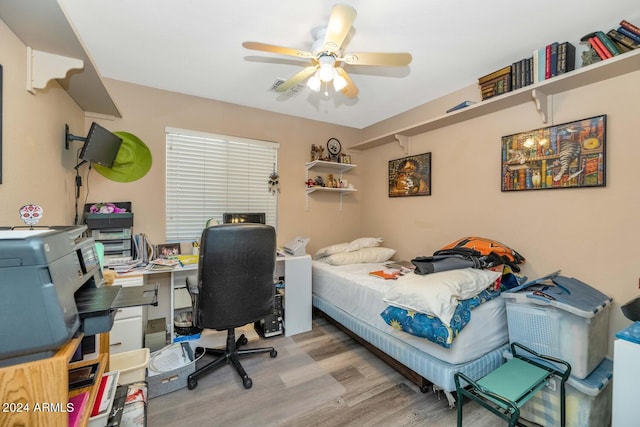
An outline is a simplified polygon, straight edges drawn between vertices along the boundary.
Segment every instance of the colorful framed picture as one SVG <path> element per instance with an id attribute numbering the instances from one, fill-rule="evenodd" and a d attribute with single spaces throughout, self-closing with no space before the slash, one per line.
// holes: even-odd
<path id="1" fill-rule="evenodd" d="M 590 187 L 604 187 L 606 183 L 605 167 L 606 163 L 606 114 L 585 119 L 502 137 L 502 155 L 501 188 L 502 192 L 513 191 Z"/>
<path id="2" fill-rule="evenodd" d="M 181 254 L 180 243 L 167 243 L 163 244 L 157 244 L 157 258 L 168 258 L 179 255 Z"/>
<path id="3" fill-rule="evenodd" d="M 389 161 L 388 166 L 388 184 L 389 186 L 388 197 L 424 196 L 431 195 L 431 153 L 424 153 L 418 155 L 410 156 Z"/>

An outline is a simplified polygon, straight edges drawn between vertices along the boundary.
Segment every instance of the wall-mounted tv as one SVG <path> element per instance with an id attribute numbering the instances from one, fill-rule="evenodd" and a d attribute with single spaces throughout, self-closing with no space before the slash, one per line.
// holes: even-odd
<path id="1" fill-rule="evenodd" d="M 79 155 L 81 162 L 78 166 L 86 162 L 99 164 L 105 167 L 111 168 L 122 143 L 122 139 L 116 135 L 95 122 L 93 122 L 87 135 L 84 140 L 84 144 Z"/>
<path id="2" fill-rule="evenodd" d="M 223 223 L 253 223 L 266 224 L 266 217 L 265 213 L 223 213 Z"/>

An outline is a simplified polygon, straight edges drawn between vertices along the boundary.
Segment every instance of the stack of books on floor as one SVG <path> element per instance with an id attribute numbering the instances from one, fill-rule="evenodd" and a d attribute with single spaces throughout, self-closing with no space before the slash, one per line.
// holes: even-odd
<path id="1" fill-rule="evenodd" d="M 576 66 L 576 48 L 569 41 L 563 42 L 553 42 L 535 50 L 533 54 L 478 79 L 483 100 L 558 76 L 574 70 Z M 600 30 L 588 33 L 579 40 L 583 44 L 588 45 L 589 49 L 587 56 L 593 58 L 586 61 L 583 53 L 583 65 L 607 59 L 631 51 L 640 47 L 640 28 L 626 20 L 621 20 L 619 28 L 610 30 L 606 33 Z"/>

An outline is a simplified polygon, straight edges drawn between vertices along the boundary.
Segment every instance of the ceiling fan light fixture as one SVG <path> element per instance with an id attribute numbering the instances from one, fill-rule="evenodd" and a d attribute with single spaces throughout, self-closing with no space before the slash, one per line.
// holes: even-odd
<path id="1" fill-rule="evenodd" d="M 340 75 L 336 75 L 333 80 L 333 82 L 334 88 L 336 92 L 340 91 L 346 87 L 347 86 L 347 82 L 345 78 Z"/>
<path id="2" fill-rule="evenodd" d="M 327 64 L 323 64 L 318 71 L 318 76 L 321 81 L 326 82 L 330 82 L 335 76 L 335 70 L 333 66 Z"/>
<path id="3" fill-rule="evenodd" d="M 321 87 L 321 81 L 319 77 L 318 78 L 317 73 L 316 73 L 310 77 L 307 82 L 307 87 L 312 90 L 316 92 L 319 92 Z"/>

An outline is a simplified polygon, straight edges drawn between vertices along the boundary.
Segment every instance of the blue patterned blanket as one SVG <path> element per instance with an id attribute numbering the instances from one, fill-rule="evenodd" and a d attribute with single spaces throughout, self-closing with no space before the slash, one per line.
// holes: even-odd
<path id="1" fill-rule="evenodd" d="M 487 290 L 481 292 L 475 297 L 460 301 L 455 310 L 454 315 L 451 321 L 450 327 L 444 325 L 438 317 L 428 315 L 423 313 L 419 313 L 392 306 L 389 306 L 380 314 L 387 324 L 398 330 L 406 332 L 413 335 L 427 339 L 445 348 L 451 348 L 455 338 L 469 322 L 471 318 L 471 311 L 483 303 L 493 299 L 500 295 L 500 291 Z"/>

